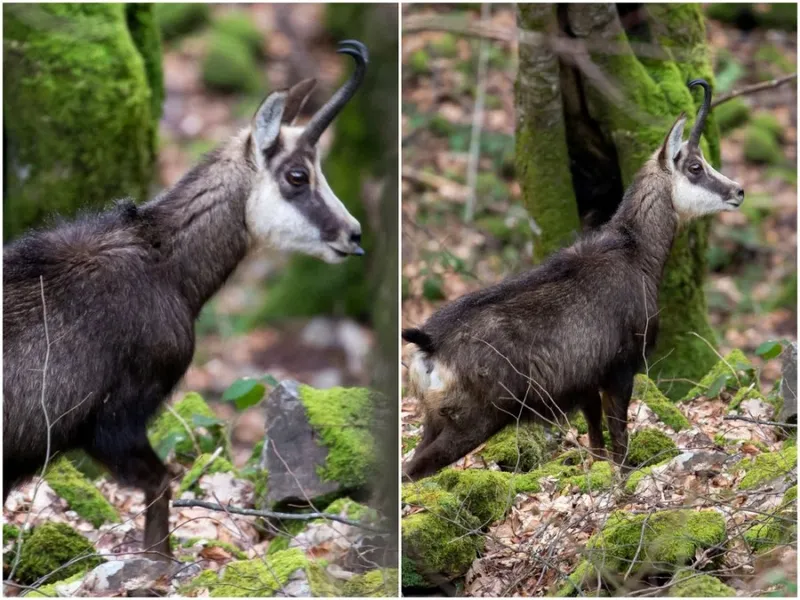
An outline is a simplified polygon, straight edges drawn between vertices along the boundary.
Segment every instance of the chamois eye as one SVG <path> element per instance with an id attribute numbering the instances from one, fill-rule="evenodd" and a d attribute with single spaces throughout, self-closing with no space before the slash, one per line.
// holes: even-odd
<path id="1" fill-rule="evenodd" d="M 698 174 L 703 171 L 702 170 L 702 165 L 698 163 L 694 163 L 689 166 L 689 171 L 694 174 Z"/>
<path id="2" fill-rule="evenodd" d="M 299 186 L 303 185 L 308 184 L 309 180 L 308 174 L 305 170 L 301 169 L 290 169 L 286 174 L 286 179 L 291 185 L 295 186 Z"/>

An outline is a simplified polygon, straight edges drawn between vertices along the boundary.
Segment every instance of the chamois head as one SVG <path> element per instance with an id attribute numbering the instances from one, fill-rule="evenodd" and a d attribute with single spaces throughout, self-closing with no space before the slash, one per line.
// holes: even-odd
<path id="1" fill-rule="evenodd" d="M 672 199 L 675 210 L 681 217 L 689 219 L 724 211 L 732 211 L 740 206 L 744 198 L 744 191 L 741 186 L 718 172 L 704 159 L 699 142 L 710 109 L 711 91 L 709 84 L 704 80 L 698 79 L 689 82 L 689 86 L 702 86 L 704 90 L 704 100 L 688 140 L 683 143 L 682 139 L 686 118 L 685 114 L 681 114 L 673 125 L 657 155 L 658 162 L 663 169 L 670 173 L 672 181 Z"/>
<path id="2" fill-rule="evenodd" d="M 354 94 L 363 80 L 368 60 L 367 48 L 359 42 L 350 40 L 340 42 L 338 52 L 352 56 L 357 64 L 351 77 L 313 117 L 305 127 L 291 126 L 315 84 L 314 79 L 304 80 L 289 89 L 271 93 L 263 102 L 255 114 L 251 127 L 251 149 L 258 173 L 256 181 L 247 203 L 246 222 L 250 234 L 255 240 L 283 250 L 303 252 L 331 263 L 340 262 L 349 255 L 363 255 L 360 224 L 347 210 L 331 189 L 321 169 L 319 153 L 317 146 L 320 136 Z"/>

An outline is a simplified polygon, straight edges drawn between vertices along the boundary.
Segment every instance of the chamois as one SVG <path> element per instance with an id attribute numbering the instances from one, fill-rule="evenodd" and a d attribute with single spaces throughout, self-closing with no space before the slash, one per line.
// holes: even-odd
<path id="1" fill-rule="evenodd" d="M 322 173 L 317 145 L 319 138 L 358 89 L 366 72 L 369 52 L 359 41 L 341 41 L 338 52 L 350 55 L 356 64 L 353 74 L 303 128 L 292 124 L 316 82 L 310 79 L 267 95 L 247 128 L 208 155 L 170 189 L 140 207 L 126 200 L 100 215 L 87 215 L 52 229 L 32 232 L 4 248 L 3 448 L 5 500 L 11 488 L 36 473 L 56 453 L 79 447 L 105 466 L 119 482 L 143 489 L 147 503 L 144 549 L 163 558 L 169 558 L 169 473 L 148 442 L 146 424 L 186 372 L 195 350 L 194 322 L 204 304 L 224 283 L 251 248 L 261 245 L 308 254 L 334 264 L 351 255 L 361 255 L 361 226 L 334 194 Z"/>
<path id="2" fill-rule="evenodd" d="M 610 221 L 549 257 L 538 267 L 493 286 L 463 296 L 437 310 L 421 327 L 403 330 L 403 339 L 417 345 L 409 366 L 409 391 L 420 400 L 424 432 L 411 460 L 404 467 L 404 475 L 413 481 L 429 475 L 464 456 L 507 424 L 530 419 L 552 422 L 576 409 L 582 409 L 588 424 L 590 444 L 594 453 L 605 456 L 601 424 L 604 410 L 615 462 L 622 465 L 627 452 L 627 413 L 635 375 L 644 364 L 643 343 L 648 350 L 656 342 L 659 286 L 680 220 L 738 208 L 745 197 L 741 186 L 717 172 L 704 159 L 698 143 L 710 108 L 711 88 L 705 80 L 693 80 L 688 86 L 703 86 L 704 100 L 688 141 L 681 143 L 686 119 L 682 113 L 671 128 L 662 145 L 640 169 Z"/>

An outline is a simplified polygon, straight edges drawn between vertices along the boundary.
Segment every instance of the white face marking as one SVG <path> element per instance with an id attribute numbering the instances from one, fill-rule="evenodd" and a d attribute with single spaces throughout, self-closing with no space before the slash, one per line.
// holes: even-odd
<path id="1" fill-rule="evenodd" d="M 673 205 L 681 218 L 688 220 L 715 213 L 736 210 L 739 206 L 732 203 L 733 198 L 727 195 L 724 196 L 707 186 L 694 183 L 688 178 L 683 169 L 676 168 L 674 161 L 670 161 L 673 168 L 672 185 L 672 191 Z M 701 178 L 707 182 L 714 180 L 720 184 L 715 188 L 732 190 L 738 187 L 737 184 L 714 169 L 705 160 L 700 152 L 700 157 L 705 174 Z M 688 142 L 684 142 L 681 148 L 685 157 Z M 689 161 L 695 162 L 696 158 Z M 679 162 L 685 159 L 679 158 Z"/>
<path id="2" fill-rule="evenodd" d="M 321 230 L 312 223 L 291 202 L 284 199 L 277 181 L 268 169 L 262 151 L 255 149 L 255 158 L 258 169 L 258 175 L 246 205 L 246 224 L 252 240 L 257 244 L 264 244 L 279 250 L 289 252 L 299 252 L 314 256 L 330 263 L 341 263 L 345 258 L 333 250 L 331 243 L 343 252 L 350 252 L 348 237 L 351 231 L 360 231 L 360 226 L 333 192 L 324 177 L 318 156 L 309 173 L 310 184 L 319 194 L 328 208 L 342 224 L 349 224 L 350 228 L 342 228 L 339 241 L 330 243 L 322 240 Z M 283 126 L 281 131 L 282 155 L 293 151 L 304 128 Z"/>

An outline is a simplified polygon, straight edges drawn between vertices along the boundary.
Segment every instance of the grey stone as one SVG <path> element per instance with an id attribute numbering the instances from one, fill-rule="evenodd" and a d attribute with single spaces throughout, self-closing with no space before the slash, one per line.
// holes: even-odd
<path id="1" fill-rule="evenodd" d="M 783 405 L 778 416 L 778 421 L 785 423 L 797 423 L 797 402 L 796 395 L 798 379 L 797 372 L 797 343 L 794 342 L 782 352 L 783 363 L 782 368 L 782 378 L 780 388 L 780 392 L 783 398 Z"/>
<path id="2" fill-rule="evenodd" d="M 736 458 L 729 455 L 724 452 L 712 450 L 694 450 L 683 453 L 672 459 L 669 465 L 674 467 L 677 472 L 688 474 L 694 474 L 698 476 L 710 478 L 722 472 L 727 464 Z"/>
<path id="3" fill-rule="evenodd" d="M 172 562 L 168 561 L 151 560 L 146 558 L 135 558 L 128 560 L 118 560 L 106 562 L 92 570 L 83 581 L 82 590 L 96 596 L 139 595 L 148 595 L 145 590 L 151 590 L 156 587 L 165 589 L 168 585 L 171 575 L 175 568 Z"/>
<path id="4" fill-rule="evenodd" d="M 323 481 L 317 473 L 319 467 L 325 466 L 328 451 L 323 445 L 318 433 L 309 424 L 305 409 L 299 395 L 299 385 L 296 381 L 286 380 L 276 387 L 267 398 L 266 407 L 266 417 L 267 429 L 264 448 L 268 473 L 268 484 L 267 503 L 271 506 L 287 503 L 303 503 L 320 496 L 342 491 L 336 481 Z"/>

